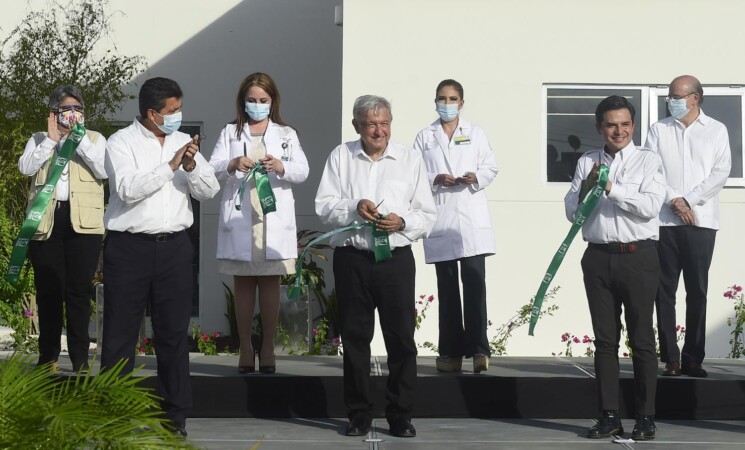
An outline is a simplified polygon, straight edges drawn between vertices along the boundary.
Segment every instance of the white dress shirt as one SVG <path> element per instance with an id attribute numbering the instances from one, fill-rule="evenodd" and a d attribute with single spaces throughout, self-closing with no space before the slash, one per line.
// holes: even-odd
<path id="1" fill-rule="evenodd" d="M 588 151 L 580 157 L 570 189 L 564 199 L 567 219 L 574 223 L 576 213 L 580 210 L 579 195 L 582 181 L 588 177 L 595 163 L 599 161 L 609 167 L 609 179 L 612 183 L 611 191 L 601 196 L 595 208 L 582 227 L 583 240 L 593 243 L 626 243 L 648 239 L 659 240 L 659 226 L 658 215 L 665 196 L 665 184 L 659 158 L 654 152 L 642 147 L 636 147 L 632 142 L 612 157 L 603 150 Z"/>
<path id="2" fill-rule="evenodd" d="M 335 148 L 328 157 L 315 200 L 315 211 L 323 223 L 339 228 L 348 225 L 365 223 L 357 212 L 357 204 L 365 198 L 379 205 L 377 209 L 382 214 L 395 213 L 406 221 L 405 230 L 389 234 L 390 248 L 406 246 L 429 233 L 436 219 L 436 210 L 427 174 L 420 153 L 408 147 L 390 141 L 381 159 L 374 161 L 364 152 L 361 139 L 345 143 Z M 330 244 L 334 246 L 351 246 L 364 250 L 372 250 L 372 229 L 366 228 L 353 232 L 342 233 L 332 237 Z"/>
<path id="3" fill-rule="evenodd" d="M 30 138 L 18 163 L 20 172 L 27 176 L 33 176 L 50 158 L 56 148 L 61 148 L 67 137 L 61 139 L 58 144 L 47 136 L 37 146 L 34 137 Z M 107 179 L 104 163 L 106 146 L 106 140 L 101 134 L 93 144 L 86 133 L 75 151 L 84 161 L 98 179 Z M 55 187 L 55 196 L 58 201 L 69 201 L 69 164 L 63 169 L 63 173 Z"/>
<path id="4" fill-rule="evenodd" d="M 167 135 L 162 146 L 154 134 L 143 126 L 137 117 L 130 126 L 118 131 L 109 138 L 105 161 L 110 180 L 110 199 L 104 218 L 106 229 L 125 232 L 154 234 L 178 232 L 192 226 L 193 214 L 190 197 L 200 200 L 212 198 L 220 189 L 213 169 L 200 153 L 195 154 L 196 167 L 190 172 L 185 172 L 181 166 L 174 172 L 168 164 L 177 151 L 192 139 L 186 133 L 176 132 Z"/>
<path id="5" fill-rule="evenodd" d="M 706 115 L 701 109 L 699 116 L 687 127 L 673 117 L 668 117 L 657 122 L 650 127 L 646 146 L 659 154 L 665 174 L 667 187 L 666 200 L 660 212 L 660 226 L 673 226 L 684 225 L 682 219 L 675 214 L 669 205 L 672 199 L 682 197 L 688 202 L 696 218 L 695 226 L 713 229 L 719 229 L 719 193 L 729 177 L 731 166 L 731 154 L 728 133 L 724 124 Z"/>

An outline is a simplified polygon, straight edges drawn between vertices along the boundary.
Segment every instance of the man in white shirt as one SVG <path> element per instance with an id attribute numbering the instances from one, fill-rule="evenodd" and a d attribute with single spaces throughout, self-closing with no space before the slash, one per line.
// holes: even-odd
<path id="1" fill-rule="evenodd" d="M 131 125 L 113 134 L 108 142 L 105 163 L 110 182 L 110 202 L 104 217 L 107 234 L 104 246 L 104 330 L 101 366 L 109 369 L 120 360 L 125 359 L 124 373 L 132 372 L 140 323 L 148 305 L 151 311 L 158 368 L 157 393 L 162 399 L 162 406 L 176 434 L 186 437 L 185 422 L 192 404 L 189 368 L 187 335 L 193 294 L 193 245 L 185 230 L 193 224 L 191 197 L 200 200 L 212 198 L 220 188 L 213 169 L 198 151 L 198 136 L 191 137 L 180 132 L 182 91 L 175 81 L 164 78 L 152 78 L 143 83 L 139 95 L 139 115 Z"/>
<path id="2" fill-rule="evenodd" d="M 731 155 L 728 133 L 725 125 L 704 114 L 701 105 L 704 101 L 702 85 L 695 77 L 684 75 L 674 79 L 669 88 L 667 103 L 671 116 L 657 122 L 650 127 L 646 146 L 659 154 L 665 171 L 667 187 L 666 198 L 660 213 L 660 228 L 659 252 L 661 273 L 656 302 L 661 361 L 667 363 L 663 376 L 678 376 L 682 373 L 693 377 L 706 377 L 707 373 L 702 367 L 705 351 L 706 313 L 709 268 L 712 260 L 716 233 L 719 227 L 719 193 L 727 181 L 731 167 Z M 676 322 L 676 294 L 682 270 L 686 291 L 686 308 L 685 335 L 682 355 L 677 343 Z"/>
<path id="3" fill-rule="evenodd" d="M 582 260 L 585 288 L 595 336 L 595 354 L 594 359 L 601 414 L 596 425 L 588 430 L 587 438 L 605 438 L 624 433 L 619 415 L 619 368 L 618 355 L 621 330 L 621 311 L 623 307 L 629 341 L 633 354 L 636 423 L 631 436 L 636 440 L 654 439 L 656 428 L 654 423 L 657 368 L 653 319 L 654 300 L 659 276 L 659 263 L 656 248 L 659 228 L 658 215 L 665 193 L 664 178 L 659 159 L 653 151 L 633 145 L 635 108 L 624 97 L 612 96 L 601 101 L 596 110 L 596 127 L 606 143 L 603 149 L 587 152 L 579 159 L 571 187 L 565 198 L 565 207 L 568 220 L 574 221 L 582 206 L 586 194 L 597 184 L 600 165 L 609 167 L 608 181 L 594 210 L 582 226 L 583 239 L 589 243 Z"/>
<path id="4" fill-rule="evenodd" d="M 389 101 L 381 97 L 366 95 L 355 100 L 352 123 L 361 139 L 342 144 L 333 150 L 327 160 L 315 201 L 315 210 L 324 223 L 337 227 L 374 222 L 377 229 L 386 232 L 392 257 L 376 263 L 373 248 L 380 244 L 369 227 L 332 236 L 331 245 L 335 247 L 333 265 L 341 323 L 341 335 L 344 346 L 344 394 L 350 422 L 346 430 L 347 436 L 359 436 L 369 433 L 372 419 L 372 399 L 370 391 L 370 343 L 374 334 L 375 312 L 377 307 L 388 356 L 389 377 L 386 388 L 387 407 L 386 416 L 392 434 L 399 437 L 413 437 L 417 434 L 411 422 L 416 374 L 415 313 L 415 263 L 410 244 L 429 233 L 435 221 L 436 211 L 425 168 L 420 154 L 410 148 L 389 141 L 392 117 Z"/>

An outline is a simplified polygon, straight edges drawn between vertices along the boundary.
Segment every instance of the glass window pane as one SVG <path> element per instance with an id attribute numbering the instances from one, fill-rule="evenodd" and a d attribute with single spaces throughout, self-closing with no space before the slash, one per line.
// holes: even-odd
<path id="1" fill-rule="evenodd" d="M 547 180 L 557 182 L 570 182 L 573 176 L 577 160 L 586 151 L 600 148 L 605 144 L 595 128 L 595 121 L 594 112 L 600 101 L 611 95 L 618 95 L 626 97 L 636 109 L 636 125 L 633 139 L 636 144 L 640 146 L 641 134 L 641 127 L 638 123 L 640 119 L 641 103 L 641 89 L 622 89 L 600 88 L 588 89 L 548 88 L 547 93 Z"/>

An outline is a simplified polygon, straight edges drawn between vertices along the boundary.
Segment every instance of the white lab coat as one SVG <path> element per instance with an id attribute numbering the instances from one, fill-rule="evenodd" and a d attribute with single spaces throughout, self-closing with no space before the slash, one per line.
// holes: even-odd
<path id="1" fill-rule="evenodd" d="M 437 220 L 429 236 L 424 239 L 425 261 L 431 263 L 446 261 L 483 254 L 490 255 L 496 253 L 495 242 L 485 189 L 498 173 L 496 159 L 483 130 L 479 127 L 459 117 L 459 124 L 453 136 L 453 143 L 460 137 L 467 136 L 471 141 L 450 147 L 448 139 L 442 128 L 439 119 L 418 133 L 413 146 L 422 153 L 437 209 Z M 457 178 L 463 176 L 467 172 L 476 173 L 477 183 L 470 185 L 458 185 L 450 187 L 432 185 L 437 174 L 445 173 Z"/>
<path id="2" fill-rule="evenodd" d="M 266 215 L 266 260 L 297 258 L 297 243 L 294 198 L 291 188 L 292 183 L 302 183 L 308 177 L 309 169 L 307 160 L 294 129 L 276 124 L 270 121 L 265 132 L 264 143 L 268 154 L 282 161 L 285 171 L 284 176 L 280 177 L 273 171 L 268 174 L 271 186 L 276 199 L 277 210 Z M 244 193 L 243 206 L 239 212 L 235 207 L 237 192 L 246 173 L 236 170 L 232 175 L 227 172 L 228 162 L 236 157 L 244 155 L 244 142 L 247 149 L 251 148 L 251 138 L 248 125 L 244 126 L 239 140 L 236 136 L 236 124 L 228 124 L 221 132 L 211 157 L 210 164 L 214 167 L 217 178 L 224 187 L 222 194 L 218 226 L 217 258 L 245 261 L 250 261 L 252 257 L 251 209 L 248 188 Z"/>

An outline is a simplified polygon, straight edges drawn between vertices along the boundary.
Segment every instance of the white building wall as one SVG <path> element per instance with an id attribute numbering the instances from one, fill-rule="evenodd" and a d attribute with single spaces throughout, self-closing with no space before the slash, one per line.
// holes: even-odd
<path id="1" fill-rule="evenodd" d="M 183 87 L 185 120 L 202 122 L 207 136 L 204 152 L 207 157 L 222 126 L 234 117 L 233 104 L 239 82 L 249 73 L 259 70 L 272 74 L 281 89 L 283 117 L 298 129 L 311 166 L 310 178 L 296 191 L 299 228 L 319 229 L 312 202 L 327 153 L 342 140 L 357 139 L 351 124 L 351 107 L 356 96 L 375 92 L 393 102 L 393 140 L 410 144 L 418 131 L 434 119 L 434 87 L 443 78 L 455 78 L 464 84 L 466 101 L 463 115 L 486 129 L 502 170 L 488 191 L 499 253 L 487 259 L 489 318 L 498 326 L 533 296 L 552 255 L 570 227 L 563 214 L 563 196 L 569 186 L 545 182 L 544 101 L 541 90 L 544 83 L 666 84 L 675 76 L 686 72 L 698 76 L 704 84 L 745 84 L 745 63 L 735 51 L 745 34 L 740 23 L 745 4 L 737 0 L 704 3 L 692 0 L 632 0 L 621 3 L 574 0 L 489 1 L 397 0 L 345 0 L 343 29 L 333 24 L 334 8 L 343 0 L 225 0 L 208 2 L 192 0 L 111 0 L 109 9 L 124 12 L 113 16 L 113 40 L 121 54 L 146 56 L 148 70 L 131 85 L 133 94 L 147 77 L 164 76 L 176 79 Z M 726 324 L 732 305 L 720 296 L 728 285 L 745 282 L 745 274 L 740 263 L 743 238 L 738 234 L 745 215 L 745 192 L 741 189 L 726 189 L 722 195 L 722 225 L 711 269 L 707 353 L 711 357 L 727 355 L 729 334 Z M 561 287 L 555 303 L 561 306 L 554 317 L 541 319 L 534 337 L 527 337 L 527 329 L 519 329 L 508 345 L 508 354 L 543 356 L 564 351 L 559 336 L 566 331 L 579 335 L 592 334 L 579 264 L 584 244 L 576 240 L 553 284 Z M 214 268 L 216 201 L 204 204 L 202 222 L 200 325 L 211 331 L 226 331 L 222 280 Z M 6 33 L 31 9 L 46 7 L 44 0 L 8 4 L 0 18 L 0 28 Z M 435 268 L 424 264 L 421 244 L 416 244 L 418 294 L 436 294 Z M 417 342 L 437 341 L 437 312 L 434 304 L 417 335 Z M 132 100 L 114 120 L 131 120 L 137 112 L 137 102 Z M 373 354 L 386 353 L 379 332 L 374 341 Z M 672 26 L 685 17 L 691 18 L 686 29 Z M 673 33 L 681 42 L 666 38 Z"/>
<path id="2" fill-rule="evenodd" d="M 436 84 L 444 78 L 455 78 L 465 86 L 463 116 L 485 128 L 502 169 L 488 191 L 492 218 L 496 229 L 498 253 L 487 259 L 488 317 L 496 324 L 503 323 L 534 295 L 551 258 L 570 227 L 564 216 L 563 197 L 569 185 L 545 182 L 544 83 L 666 84 L 679 74 L 691 73 L 707 84 L 745 84 L 745 63 L 734 50 L 744 39 L 741 19 L 745 4 L 736 0 L 709 2 L 672 0 L 609 2 L 586 0 L 472 1 L 414 0 L 344 1 L 343 140 L 356 138 L 350 123 L 353 100 L 361 94 L 379 94 L 391 100 L 393 111 L 393 140 L 411 144 L 417 132 L 436 118 L 433 101 Z M 745 218 L 745 190 L 728 188 L 722 195 L 722 228 L 718 235 L 710 279 L 707 344 L 707 356 L 727 355 L 729 335 L 725 319 L 732 313 L 731 304 L 721 296 L 727 286 L 745 281 L 741 263 L 743 244 L 741 224 Z M 561 306 L 555 316 L 539 320 L 535 337 L 528 337 L 526 328 L 518 330 L 508 344 L 508 354 L 544 356 L 565 350 L 559 338 L 563 332 L 592 335 L 579 261 L 585 246 L 581 239 L 575 241 L 552 285 L 561 286 L 555 303 Z M 423 264 L 423 252 L 418 245 L 417 293 L 437 293 L 434 267 Z M 417 337 L 418 342 L 437 339 L 437 313 L 431 309 Z M 682 287 L 678 303 L 684 302 Z M 685 317 L 680 307 L 679 322 Z"/>

